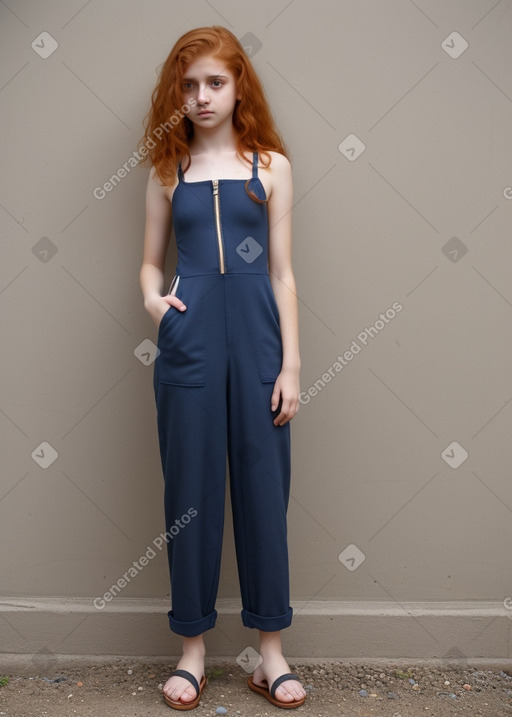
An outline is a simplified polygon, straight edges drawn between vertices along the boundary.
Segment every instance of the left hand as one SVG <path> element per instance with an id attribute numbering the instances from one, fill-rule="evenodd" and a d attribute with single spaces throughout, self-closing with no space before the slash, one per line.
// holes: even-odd
<path id="1" fill-rule="evenodd" d="M 271 398 L 271 410 L 274 411 L 278 408 L 280 398 L 282 399 L 281 408 L 279 413 L 273 421 L 275 425 L 284 425 L 293 418 L 299 409 L 299 395 L 300 391 L 299 378 L 299 371 L 294 369 L 285 369 L 281 370 L 275 382 L 273 392 Z"/>

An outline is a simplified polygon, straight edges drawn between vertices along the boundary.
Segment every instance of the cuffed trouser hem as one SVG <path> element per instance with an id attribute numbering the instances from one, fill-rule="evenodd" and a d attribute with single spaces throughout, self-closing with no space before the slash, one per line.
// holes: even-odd
<path id="1" fill-rule="evenodd" d="M 214 627 L 217 616 L 217 611 L 214 609 L 210 614 L 205 617 L 195 621 L 189 621 L 185 622 L 176 620 L 173 616 L 173 612 L 171 609 L 168 613 L 170 628 L 172 631 L 183 636 L 190 637 L 195 637 Z"/>
<path id="2" fill-rule="evenodd" d="M 274 617 L 263 617 L 242 609 L 241 614 L 243 625 L 250 628 L 256 628 L 265 631 L 278 631 L 290 626 L 292 619 L 293 609 L 290 605 L 289 611 L 282 615 Z"/>

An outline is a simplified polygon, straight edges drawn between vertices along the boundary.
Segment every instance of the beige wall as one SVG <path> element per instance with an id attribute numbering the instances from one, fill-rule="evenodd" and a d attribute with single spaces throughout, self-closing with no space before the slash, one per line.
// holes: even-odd
<path id="1" fill-rule="evenodd" d="M 181 33 L 198 25 L 224 24 L 253 48 L 253 59 L 291 153 L 294 175 L 294 264 L 299 295 L 303 404 L 292 423 L 293 471 L 289 516 L 292 597 L 296 619 L 286 637 L 293 654 L 325 655 L 509 657 L 510 638 L 511 450 L 511 353 L 512 81 L 512 8 L 509 2 L 350 2 L 287 0 L 259 3 L 228 0 L 68 2 L 8 0 L 0 5 L 1 40 L 0 91 L 2 169 L 0 295 L 2 388 L 0 410 L 2 461 L 0 496 L 1 649 L 7 653 L 175 653 L 180 642 L 168 629 L 169 581 L 165 550 L 161 550 L 102 612 L 92 606 L 163 531 L 163 493 L 150 366 L 139 360 L 141 342 L 156 341 L 156 329 L 144 311 L 138 281 L 144 229 L 144 193 L 149 169 L 135 168 L 101 200 L 93 194 L 133 155 L 159 67 Z M 208 636 L 213 652 L 235 655 L 255 637 L 239 627 L 239 587 L 228 511 L 219 596 L 219 629 Z M 45 30 L 59 45 L 45 60 L 39 35 Z M 341 371 L 337 357 L 353 350 Z"/>

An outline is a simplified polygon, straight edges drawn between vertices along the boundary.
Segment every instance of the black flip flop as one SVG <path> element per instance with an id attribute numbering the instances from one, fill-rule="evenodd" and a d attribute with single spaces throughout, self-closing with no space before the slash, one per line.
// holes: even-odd
<path id="1" fill-rule="evenodd" d="M 184 678 L 191 682 L 197 693 L 197 695 L 195 699 L 189 702 L 173 701 L 163 692 L 163 696 L 166 703 L 171 707 L 178 710 L 190 710 L 196 708 L 199 704 L 202 693 L 206 685 L 207 680 L 205 676 L 202 676 L 200 686 L 197 681 L 197 680 L 193 674 L 186 670 L 178 669 L 171 673 L 170 677 L 175 676 L 179 676 Z"/>
<path id="2" fill-rule="evenodd" d="M 289 702 L 284 702 L 276 699 L 275 694 L 276 690 L 282 682 L 292 679 L 301 681 L 298 675 L 294 673 L 286 673 L 275 679 L 269 691 L 267 680 L 263 680 L 267 683 L 267 687 L 256 685 L 251 675 L 248 679 L 248 685 L 250 689 L 266 697 L 267 700 L 277 707 L 288 709 L 296 708 L 304 704 L 306 697 Z"/>

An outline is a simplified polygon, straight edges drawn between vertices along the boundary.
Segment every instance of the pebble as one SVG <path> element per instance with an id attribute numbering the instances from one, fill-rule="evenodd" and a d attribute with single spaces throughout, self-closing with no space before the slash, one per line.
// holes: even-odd
<path id="1" fill-rule="evenodd" d="M 455 699 L 458 697 L 452 692 L 442 691 L 438 691 L 436 694 L 436 696 L 442 697 L 447 696 L 453 699 Z"/>
<path id="2" fill-rule="evenodd" d="M 404 699 L 404 709 L 412 705 L 414 699 L 410 691 L 435 700 L 453 700 L 468 708 L 473 701 L 469 692 L 475 692 L 474 698 L 480 697 L 487 692 L 497 695 L 498 691 L 507 704 L 503 703 L 506 713 L 512 717 L 512 675 L 505 671 L 480 670 L 468 666 L 464 668 L 460 664 L 446 665 L 407 665 L 403 663 L 391 663 L 388 668 L 381 665 L 374 668 L 367 665 L 327 663 L 320 661 L 315 664 L 301 665 L 298 671 L 308 694 L 321 694 L 321 690 L 329 690 L 329 701 L 343 703 L 358 696 L 363 699 L 369 697 L 376 701 L 387 700 L 397 700 L 395 710 Z M 132 668 L 124 661 L 112 666 L 118 685 L 128 689 L 125 694 L 139 695 L 140 700 L 146 684 L 141 678 L 154 680 L 154 684 L 161 691 L 165 682 L 156 683 L 160 669 L 151 664 Z M 77 671 L 67 676 L 57 671 L 47 677 L 27 677 L 27 683 L 37 688 L 37 683 L 44 689 L 67 691 L 74 686 L 78 689 L 90 683 L 85 674 Z M 211 706 L 211 714 L 237 717 L 237 712 L 224 706 Z M 230 665 L 225 671 L 225 676 L 237 677 Z M 136 675 L 142 688 L 135 685 L 131 677 Z M 453 684 L 458 693 L 448 689 Z M 425 714 L 434 714 L 433 707 Z M 449 703 L 443 708 L 450 710 Z M 217 697 L 224 699 L 220 692 Z"/>
<path id="3" fill-rule="evenodd" d="M 59 683 L 67 680 L 69 678 L 65 677 L 61 676 L 62 677 L 52 678 L 54 679 L 50 678 L 43 677 L 42 679 L 45 681 L 52 683 Z"/>

